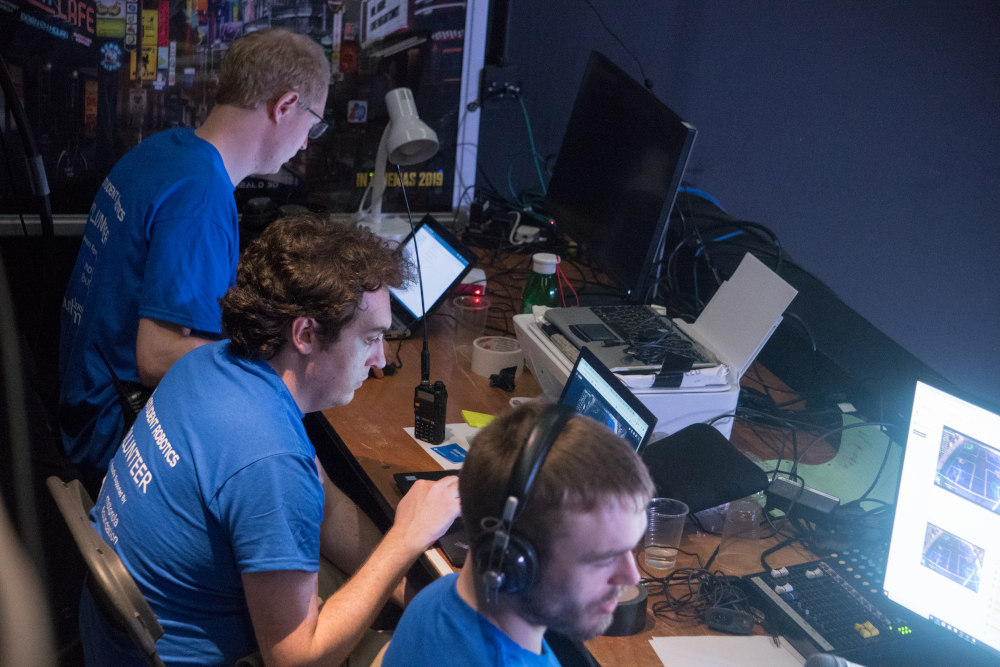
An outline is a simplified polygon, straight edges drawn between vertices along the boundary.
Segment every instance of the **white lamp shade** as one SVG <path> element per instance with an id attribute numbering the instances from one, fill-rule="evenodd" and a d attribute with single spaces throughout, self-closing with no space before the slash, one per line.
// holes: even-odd
<path id="1" fill-rule="evenodd" d="M 396 88 L 386 94 L 385 99 L 390 120 L 387 129 L 386 144 L 389 162 L 403 166 L 417 164 L 430 158 L 437 152 L 439 144 L 436 132 L 419 119 L 411 89 L 405 88 Z"/>
<path id="2" fill-rule="evenodd" d="M 436 132 L 419 119 L 411 90 L 407 88 L 397 88 L 388 92 L 385 97 L 389 117 L 389 121 L 380 139 L 371 189 L 371 203 L 368 209 L 364 208 L 366 196 L 362 196 L 362 201 L 358 211 L 359 221 L 363 224 L 371 224 L 378 234 L 382 224 L 381 202 L 385 189 L 386 161 L 402 166 L 413 165 L 428 160 L 438 152 L 439 144 Z"/>

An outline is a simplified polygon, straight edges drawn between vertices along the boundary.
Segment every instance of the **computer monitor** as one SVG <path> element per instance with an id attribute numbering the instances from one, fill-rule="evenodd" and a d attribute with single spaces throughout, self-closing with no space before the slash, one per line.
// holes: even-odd
<path id="1" fill-rule="evenodd" d="M 606 425 L 617 435 L 627 441 L 640 453 L 648 442 L 657 421 L 655 415 L 588 349 L 583 347 L 564 386 L 559 402 L 575 409 L 579 414 L 590 417 Z"/>
<path id="2" fill-rule="evenodd" d="M 542 208 L 556 223 L 559 229 L 573 239 L 618 286 L 629 303 L 649 303 L 654 297 L 667 225 L 697 131 L 648 90 L 596 50 L 590 56 L 557 157 Z"/>
<path id="3" fill-rule="evenodd" d="M 885 596 L 913 612 L 1000 657 L 1000 414 L 922 382 L 917 382 L 903 462 L 883 588 Z"/>

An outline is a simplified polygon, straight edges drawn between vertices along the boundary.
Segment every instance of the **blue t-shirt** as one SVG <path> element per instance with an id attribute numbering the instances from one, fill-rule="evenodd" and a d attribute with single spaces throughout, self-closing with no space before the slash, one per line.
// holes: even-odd
<path id="1" fill-rule="evenodd" d="M 284 383 L 267 363 L 237 359 L 230 354 L 227 340 L 197 348 L 180 359 L 163 379 L 110 462 L 108 473 L 90 516 L 98 531 L 120 556 L 166 631 L 156 645 L 165 663 L 228 664 L 258 649 L 241 582 L 241 573 L 281 570 L 318 571 L 324 494 L 315 463 L 315 452 L 302 423 L 302 414 Z M 81 632 L 88 664 L 113 664 L 114 638 L 93 616 L 93 607 L 81 604 Z"/>
<path id="2" fill-rule="evenodd" d="M 208 337 L 219 336 L 221 325 L 220 299 L 234 282 L 239 250 L 237 213 L 232 185 L 218 150 L 188 129 L 173 129 L 150 137 L 124 156 L 105 179 L 90 209 L 80 250 L 63 299 L 59 345 L 60 413 L 64 448 L 72 461 L 103 473 L 123 434 L 123 418 L 111 376 L 101 357 L 102 353 L 120 380 L 137 382 L 136 340 L 139 318 L 158 318 L 195 330 Z"/>
<path id="3" fill-rule="evenodd" d="M 458 664 L 468 667 L 507 666 L 542 667 L 558 667 L 559 661 L 543 639 L 543 654 L 536 654 L 520 646 L 462 599 L 457 590 L 458 574 L 451 574 L 436 580 L 420 591 L 407 607 L 394 632 L 383 660 L 386 667 L 398 665 L 417 666 L 425 665 Z"/>

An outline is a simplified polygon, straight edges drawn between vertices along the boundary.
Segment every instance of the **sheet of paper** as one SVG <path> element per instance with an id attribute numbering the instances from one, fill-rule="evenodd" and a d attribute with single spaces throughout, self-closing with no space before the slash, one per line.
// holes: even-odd
<path id="1" fill-rule="evenodd" d="M 414 435 L 414 427 L 408 427 L 404 429 L 411 438 L 418 444 L 437 462 L 445 469 L 461 469 L 462 461 L 456 460 L 459 456 L 464 458 L 464 454 L 468 452 L 469 444 L 472 438 L 480 429 L 472 427 L 462 421 L 462 423 L 446 424 L 445 438 L 440 445 L 434 445 L 418 439 Z"/>
<path id="2" fill-rule="evenodd" d="M 890 438 L 876 426 L 864 426 L 843 430 L 839 451 L 830 461 L 817 465 L 799 464 L 797 471 L 807 486 L 839 498 L 842 504 L 858 499 L 873 481 L 886 453 L 886 447 L 891 447 L 888 458 L 875 487 L 869 497 L 891 503 L 895 501 L 902 460 L 903 446 L 894 442 L 890 445 Z M 847 425 L 863 422 L 853 415 L 844 415 L 842 424 Z M 758 462 L 765 471 L 775 470 L 776 460 Z M 783 471 L 789 471 L 793 462 L 783 459 L 779 468 Z M 808 446 L 807 442 L 799 446 Z"/>
<path id="3" fill-rule="evenodd" d="M 743 667 L 796 667 L 805 663 L 803 657 L 782 639 L 774 640 L 769 636 L 758 635 L 748 636 L 713 636 L 689 636 L 652 638 L 650 642 L 661 662 L 667 667 L 728 667 L 739 664 Z"/>

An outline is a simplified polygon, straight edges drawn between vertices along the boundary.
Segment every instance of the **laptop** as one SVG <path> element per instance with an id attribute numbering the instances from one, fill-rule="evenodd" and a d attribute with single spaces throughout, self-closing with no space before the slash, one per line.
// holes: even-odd
<path id="1" fill-rule="evenodd" d="M 545 320 L 577 349 L 588 349 L 614 373 L 684 373 L 691 370 L 715 368 L 721 365 L 715 356 L 676 326 L 671 319 L 648 306 L 633 304 L 622 305 L 552 308 L 545 312 Z"/>
<path id="2" fill-rule="evenodd" d="M 583 349 L 578 357 L 563 389 L 559 402 L 573 407 L 578 413 L 592 418 L 606 425 L 615 433 L 631 444 L 636 451 L 641 453 L 652 436 L 657 418 L 621 381 L 588 350 Z M 460 517 L 439 541 L 440 546 L 453 567 L 462 567 L 469 546 Z M 432 471 L 395 473 L 394 480 L 401 493 L 405 494 L 418 479 L 437 480 L 452 474 L 458 474 L 458 470 L 438 470 Z"/>
<path id="3" fill-rule="evenodd" d="M 418 254 L 420 271 L 418 280 L 403 288 L 390 288 L 392 324 L 385 337 L 391 339 L 408 338 L 426 315 L 432 312 L 451 290 L 473 267 L 476 256 L 449 231 L 430 215 L 425 215 L 415 228 L 402 242 L 404 255 L 416 269 Z M 423 300 L 421 300 L 421 285 L 423 290 Z"/>
<path id="4" fill-rule="evenodd" d="M 804 656 L 819 650 L 865 665 L 1000 665 L 1000 411 L 990 410 L 928 383 L 916 382 L 886 556 L 877 560 L 866 557 L 866 548 L 839 549 L 832 557 L 788 568 L 790 575 L 778 582 L 768 571 L 744 579 L 758 609 L 765 609 L 769 625 L 787 638 Z M 861 639 L 849 631 L 852 624 L 868 620 L 875 628 Z M 805 582 L 811 571 L 816 586 L 822 586 L 822 599 L 813 605 L 814 592 Z M 794 605 L 776 589 L 787 582 L 796 588 Z M 863 515 L 850 518 L 855 525 L 863 524 Z"/>
<path id="5" fill-rule="evenodd" d="M 611 372 L 589 348 L 582 348 L 561 393 L 559 403 L 573 407 L 578 413 L 592 418 L 604 424 L 620 437 L 629 442 L 638 453 L 642 454 L 653 433 L 658 418 Z"/>
<path id="6" fill-rule="evenodd" d="M 917 382 L 905 449 L 882 591 L 888 599 L 937 626 L 983 649 L 980 655 L 1000 664 L 1000 608 L 997 601 L 1000 582 L 1000 414 L 926 383 Z"/>

